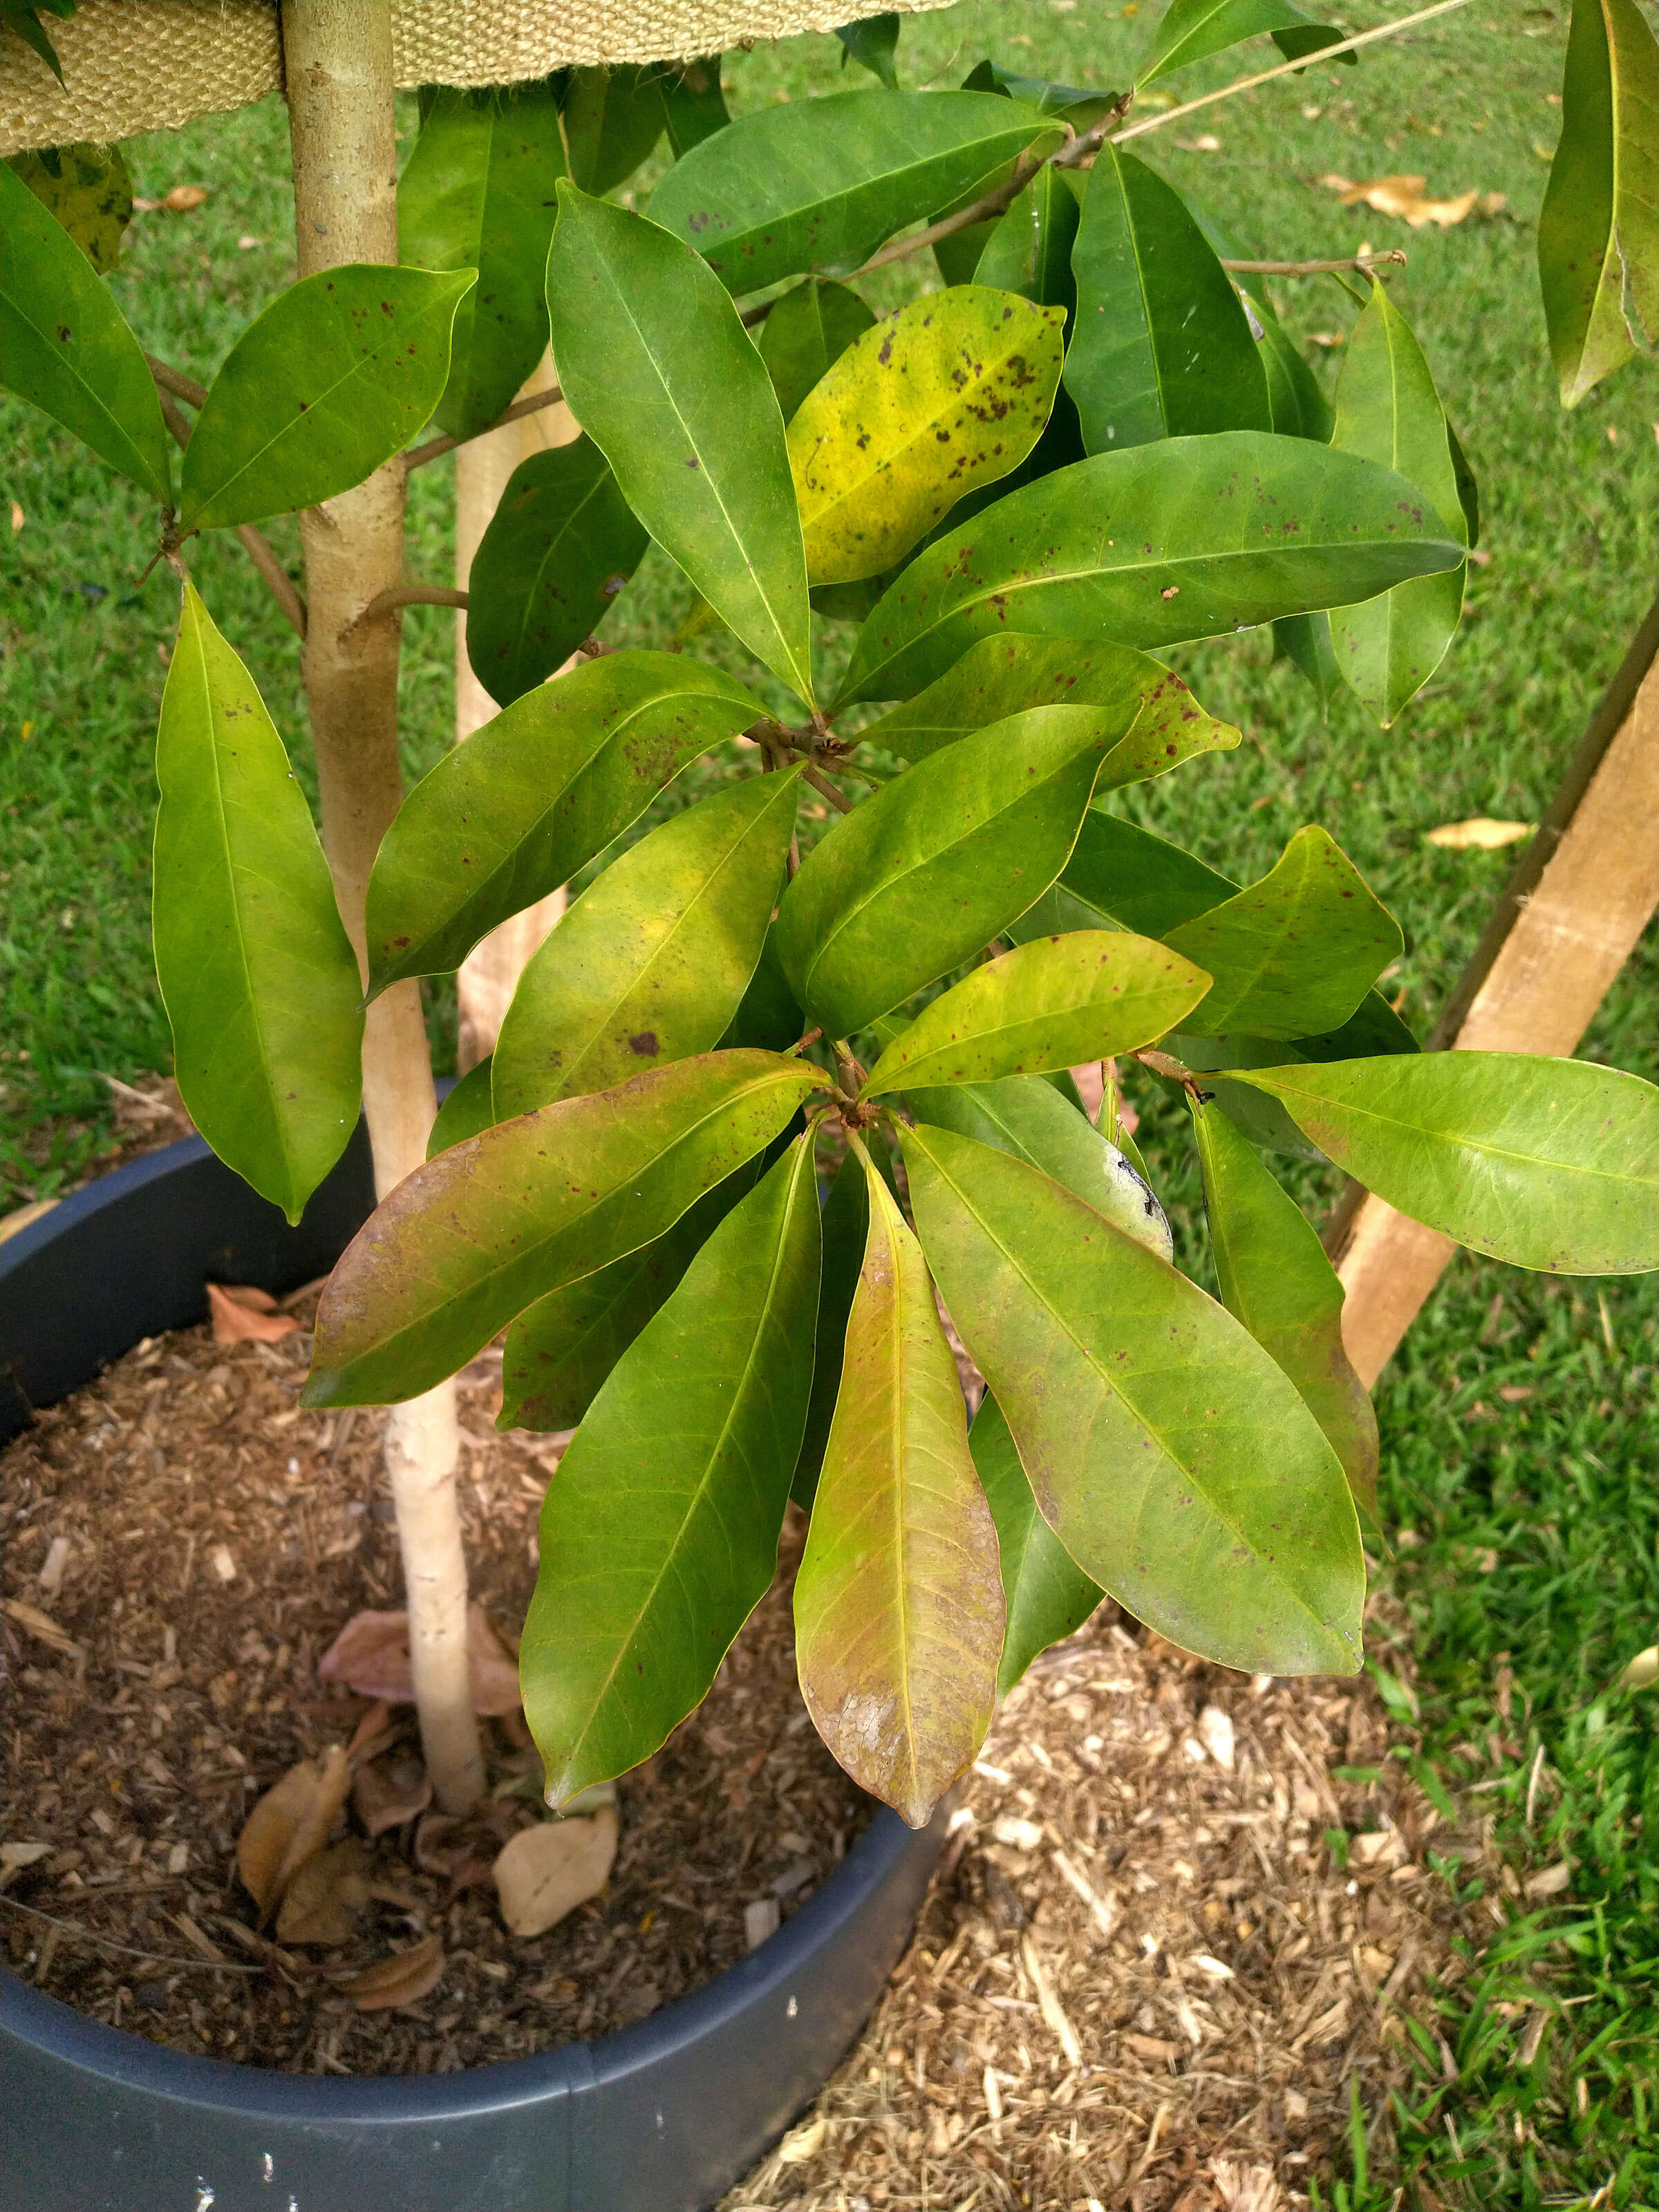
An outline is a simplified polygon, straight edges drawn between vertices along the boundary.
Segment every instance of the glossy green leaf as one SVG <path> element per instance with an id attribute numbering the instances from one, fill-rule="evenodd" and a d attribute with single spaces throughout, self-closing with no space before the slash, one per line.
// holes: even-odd
<path id="1" fill-rule="evenodd" d="M 608 461 L 590 439 L 582 437 L 526 458 L 513 473 L 472 558 L 466 628 L 468 657 L 475 673 L 497 703 L 507 705 L 556 672 L 599 624 L 642 559 L 649 537 L 623 499 Z"/>
<path id="2" fill-rule="evenodd" d="M 1465 556 L 1461 538 L 1433 516 L 1413 487 L 1384 468 L 1307 441 L 1237 431 L 1196 439 L 1164 439 L 1128 452 L 1097 455 L 1011 493 L 960 529 L 952 527 L 911 562 L 863 625 L 843 684 L 841 701 L 907 697 L 951 665 L 978 637 L 1006 631 L 1097 636 L 1148 650 L 1273 620 L 1279 616 L 1367 599 L 1410 577 L 1459 567 Z"/>
<path id="3" fill-rule="evenodd" d="M 84 252 L 100 277 L 118 265 L 123 237 L 134 208 L 131 173 L 120 147 L 82 142 L 38 151 L 20 152 L 9 156 L 9 164 Z"/>
<path id="4" fill-rule="evenodd" d="M 1238 891 L 1237 884 L 1184 849 L 1101 808 L 1089 810 L 1062 878 L 1064 885 L 1122 928 L 1149 937 L 1165 938 L 1180 925 L 1222 904 Z"/>
<path id="5" fill-rule="evenodd" d="M 340 919 L 327 862 L 278 734 L 246 668 L 215 628 L 194 588 L 187 586 L 162 702 L 155 762 L 161 795 L 154 851 L 154 940 L 158 979 L 173 1033 L 178 1087 L 196 1126 L 221 1158 L 293 1221 L 344 1149 L 358 1122 L 362 1027 L 357 963 Z"/>
<path id="6" fill-rule="evenodd" d="M 571 70 L 564 92 L 563 117 L 572 179 L 583 192 L 601 197 L 629 178 L 652 152 L 665 130 L 666 118 L 656 70 L 649 66 L 582 66 Z"/>
<path id="7" fill-rule="evenodd" d="M 837 28 L 835 34 L 843 46 L 842 68 L 854 60 L 875 75 L 890 92 L 899 89 L 895 61 L 902 20 L 896 13 L 888 12 L 872 15 Z"/>
<path id="8" fill-rule="evenodd" d="M 112 468 L 164 504 L 172 501 L 171 448 L 153 378 L 139 343 L 80 247 L 9 164 L 0 161 L 0 222 L 6 246 L 0 273 L 0 383 L 76 435 Z"/>
<path id="9" fill-rule="evenodd" d="M 1356 1012 L 1377 976 L 1404 949 L 1401 930 L 1327 831 L 1312 825 L 1297 831 L 1269 874 L 1224 902 L 1162 933 L 1167 944 L 1213 975 L 1214 985 L 1190 1025 L 1208 1035 L 1237 1031 L 1264 1037 L 1289 1039 L 1335 1030 Z"/>
<path id="10" fill-rule="evenodd" d="M 1236 1079 L 1279 1101 L 1299 1128 L 1328 1156 L 1397 1210 L 1489 1256 L 1533 1270 L 1584 1274 L 1637 1273 L 1659 1268 L 1659 1090 L 1633 1075 L 1584 1061 L 1510 1054 L 1456 1051 L 1237 1071 Z"/>
<path id="11" fill-rule="evenodd" d="M 477 272 L 477 285 L 461 301 L 454 319 L 448 380 L 434 411 L 437 426 L 455 437 L 466 439 L 494 422 L 535 369 L 547 344 L 548 325 L 543 272 L 556 215 L 556 184 L 567 172 L 556 87 L 544 82 L 477 92 L 434 87 L 398 191 L 399 259 L 420 270 Z"/>
<path id="12" fill-rule="evenodd" d="M 1539 222 L 1538 255 L 1549 343 L 1564 407 L 1571 408 L 1639 346 L 1650 349 L 1659 337 L 1659 46 L 1636 0 L 1574 0 L 1562 93 L 1562 128 Z"/>
<path id="13" fill-rule="evenodd" d="M 448 379 L 452 324 L 476 280 L 471 270 L 445 274 L 380 264 L 350 264 L 319 271 L 283 293 L 242 332 L 214 380 L 185 453 L 180 523 L 185 532 L 242 524 L 313 506 L 363 482 L 428 421 Z"/>
<path id="14" fill-rule="evenodd" d="M 1249 1141 L 1225 1115 L 1194 1103 L 1188 1095 L 1202 1171 L 1205 1204 L 1222 1302 L 1292 1381 L 1338 1456 L 1354 1496 L 1374 1522 L 1379 1453 L 1378 1429 L 1371 1401 L 1345 1349 L 1340 1323 L 1345 1291 L 1314 1227 L 1261 1162 Z"/>
<path id="15" fill-rule="evenodd" d="M 775 926 L 768 929 L 757 964 L 720 1044 L 724 1048 L 758 1048 L 783 1052 L 794 1048 L 809 1027 L 793 996 L 778 949 Z"/>
<path id="16" fill-rule="evenodd" d="M 1478 482 L 1452 422 L 1447 417 L 1446 428 L 1458 498 L 1465 520 L 1468 544 L 1472 548 L 1479 545 L 1480 535 L 1480 504 Z"/>
<path id="17" fill-rule="evenodd" d="M 870 1221 L 864 1259 L 847 1329 L 843 1373 L 794 1594 L 797 1662 L 804 1698 L 824 1742 L 852 1778 L 919 1828 L 980 1750 L 992 1715 L 1006 1620 L 994 1526 L 969 1453 L 962 1389 L 921 1251 L 874 1167 L 866 1167 Z"/>
<path id="18" fill-rule="evenodd" d="M 377 854 L 368 889 L 367 917 L 372 989 L 404 977 L 453 969 L 490 929 L 561 885 L 640 816 L 657 792 L 699 755 L 764 714 L 763 703 L 731 678 L 684 655 L 629 649 L 586 662 L 555 682 L 533 688 L 436 763 L 405 798 Z"/>
<path id="19" fill-rule="evenodd" d="M 1448 535 L 1464 539 L 1468 528 L 1451 457 L 1448 426 L 1427 362 L 1408 326 L 1380 283 L 1374 283 L 1370 301 L 1350 336 L 1338 388 L 1333 445 L 1394 470 L 1418 488 Z M 1461 566 L 1440 574 L 1421 577 L 1365 604 L 1339 609 L 1330 617 L 1331 646 L 1344 679 L 1386 727 L 1428 679 L 1443 659 L 1461 620 L 1465 570 Z"/>
<path id="20" fill-rule="evenodd" d="M 869 1204 L 864 1169 L 856 1154 L 845 1153 L 822 1211 L 823 1263 L 812 1384 L 805 1425 L 792 1483 L 792 1497 L 806 1511 L 811 1509 L 842 1382 L 848 1324 L 860 1275 L 869 1230 Z"/>
<path id="21" fill-rule="evenodd" d="M 980 951 L 1047 888 L 1065 864 L 1113 731 L 1109 714 L 1087 708 L 1048 706 L 994 724 L 905 771 L 844 817 L 813 848 L 781 902 L 778 948 L 799 1005 L 833 1037 L 846 1037 Z"/>
<path id="22" fill-rule="evenodd" d="M 1145 163 L 1106 144 L 1090 173 L 1073 259 L 1078 289 L 1075 325 L 1066 362 L 1066 387 L 1079 410 L 1085 450 L 1097 454 L 1166 438 L 1233 430 L 1269 430 L 1272 423 L 1266 374 L 1239 295 L 1195 219 L 1173 188 Z"/>
<path id="23" fill-rule="evenodd" d="M 1247 310 L 1267 380 L 1271 423 L 1274 434 L 1304 437 L 1321 443 L 1328 442 L 1334 422 L 1333 411 L 1317 377 L 1299 349 L 1281 324 L 1261 273 L 1233 270 L 1228 273 L 1249 301 Z M 1223 263 L 1249 260 L 1256 255 L 1207 210 L 1188 200 L 1188 210 Z"/>
<path id="24" fill-rule="evenodd" d="M 384 1200 L 335 1268 L 319 1309 L 307 1404 L 384 1403 L 417 1395 L 453 1374 L 532 1303 L 659 1237 L 698 1200 L 765 1146 L 823 1078 L 820 1071 L 769 1054 L 715 1053 L 646 1073 L 611 1091 L 571 1098 L 495 1126 L 420 1166 Z"/>
<path id="25" fill-rule="evenodd" d="M 750 778 L 708 796 L 649 833 L 611 865 L 577 900 L 526 964 L 501 1029 L 494 1057 L 493 1095 L 495 1115 L 503 1119 L 578 1093 L 607 1090 L 641 1068 L 712 1051 L 729 1026 L 756 968 L 778 896 L 796 811 L 799 769 Z"/>
<path id="26" fill-rule="evenodd" d="M 745 293 L 810 270 L 849 272 L 888 238 L 958 198 L 985 189 L 993 172 L 1029 149 L 1052 152 L 1064 134 L 1006 99 L 973 93 L 855 91 L 755 110 L 677 163 L 652 197 L 650 218 L 696 248 L 732 293 Z"/>
<path id="27" fill-rule="evenodd" d="M 872 1097 L 896 1091 L 990 1082 L 1012 1075 L 1041 1073 L 1136 1050 L 1167 1033 L 1205 997 L 1211 981 L 1204 972 L 1155 940 L 1115 932 L 1087 932 L 1044 938 L 991 959 L 926 1007 L 902 1036 L 884 1051 L 860 1095 Z"/>
<path id="28" fill-rule="evenodd" d="M 539 1570 L 519 1657 L 526 1717 L 545 1767 L 549 1800 L 556 1804 L 646 1759 L 704 1696 L 729 1645 L 775 1577 L 778 1542 L 810 1393 L 820 1255 L 819 1213 L 810 1137 L 802 1137 L 710 1238 L 677 1289 L 611 1372 L 552 1477 L 541 1510 Z"/>
<path id="29" fill-rule="evenodd" d="M 1036 707 L 1052 704 L 1086 705 L 1112 713 L 1120 734 L 1109 752 L 1096 787 L 1097 793 L 1163 774 L 1195 754 L 1237 746 L 1240 732 L 1207 714 L 1180 678 L 1150 657 L 1100 639 L 1002 634 L 981 639 L 922 692 L 860 732 L 862 742 L 915 762 L 986 725 Z"/>
<path id="30" fill-rule="evenodd" d="M 917 1227 L 958 1331 L 1001 1405 L 1044 1517 L 1076 1563 L 1137 1616 L 1182 1648 L 1245 1671 L 1285 1674 L 1357 1671 L 1365 1576 L 1354 1511 L 1336 1456 L 1291 1382 L 1247 1331 L 1195 1285 L 1060 1187 L 1012 1157 L 921 1124 L 904 1141 Z"/>
<path id="31" fill-rule="evenodd" d="M 480 1133 L 495 1121 L 492 1093 L 492 1055 L 487 1055 L 458 1079 L 440 1107 L 428 1140 L 426 1157 L 428 1160 L 458 1143 Z"/>
<path id="32" fill-rule="evenodd" d="M 988 58 L 979 63 L 963 81 L 963 90 L 996 91 L 1026 106 L 1067 120 L 1079 134 L 1119 102 L 1116 94 L 1021 75 Z"/>
<path id="33" fill-rule="evenodd" d="M 1328 24 L 1320 23 L 1285 0 L 1171 0 L 1135 81 L 1139 90 L 1160 78 L 1260 34 L 1271 33 L 1288 58 L 1299 58 L 1340 40 L 1344 33 Z M 1354 62 L 1358 57 L 1351 54 L 1340 58 Z"/>
<path id="34" fill-rule="evenodd" d="M 812 697 L 805 564 L 779 406 L 769 376 L 727 296 L 696 254 L 641 217 L 584 196 L 565 184 L 547 272 L 555 355 L 565 397 L 585 429 L 605 454 L 634 512 L 730 628 L 764 664 L 809 702 Z M 687 158 L 724 145 L 736 125 Z"/>
<path id="35" fill-rule="evenodd" d="M 1071 258 L 1081 215 L 1079 199 L 1061 173 L 1047 163 L 1038 170 L 994 227 L 975 270 L 975 283 L 1019 294 L 1036 304 L 1065 308 L 1069 322 L 1074 313 L 1078 291 Z"/>
<path id="36" fill-rule="evenodd" d="M 813 280 L 784 295 L 770 308 L 757 340 L 762 358 L 771 378 L 786 423 L 791 420 L 804 400 L 853 343 L 874 325 L 876 316 L 858 295 L 845 285 Z"/>
<path id="37" fill-rule="evenodd" d="M 999 1696 L 1006 1696 L 1040 1652 L 1077 1632 L 1097 1609 L 1105 1593 L 1071 1559 L 1042 1518 L 1006 1424 L 993 1395 L 985 1394 L 969 1431 L 969 1448 L 996 1527 L 1007 1619 L 997 1683 Z"/>

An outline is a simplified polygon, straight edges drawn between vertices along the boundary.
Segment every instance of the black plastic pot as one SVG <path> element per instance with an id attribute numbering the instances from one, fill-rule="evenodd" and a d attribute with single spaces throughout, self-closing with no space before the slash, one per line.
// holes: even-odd
<path id="1" fill-rule="evenodd" d="M 617 2035 L 459 2075 L 353 2079 L 301 2077 L 185 2055 L 93 2021 L 7 1974 L 0 1984 L 0 2107 L 5 2114 L 0 2199 L 7 2212 L 695 2212 L 714 2203 L 800 2112 L 860 2030 L 908 1936 L 944 1838 L 943 1819 L 915 1835 L 884 1808 L 820 1890 L 759 1950 L 696 1993 Z M 295 1231 L 193 1139 L 147 1157 L 88 1187 L 0 1248 L 0 1440 L 147 1335 L 204 1319 L 206 1279 L 257 1283 L 280 1295 L 326 1270 L 373 1204 L 362 1131 Z"/>

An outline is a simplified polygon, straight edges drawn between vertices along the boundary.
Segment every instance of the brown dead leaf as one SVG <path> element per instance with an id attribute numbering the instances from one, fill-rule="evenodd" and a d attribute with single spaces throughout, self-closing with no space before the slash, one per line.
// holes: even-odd
<path id="1" fill-rule="evenodd" d="M 338 1844 L 313 1855 L 295 1870 L 285 1888 L 276 1921 L 276 1934 L 280 1942 L 332 1946 L 349 1941 L 356 1915 L 369 1899 L 369 1886 L 366 1873 L 367 1856 L 362 1842 L 349 1836 Z"/>
<path id="2" fill-rule="evenodd" d="M 617 1814 L 614 1807 L 605 1807 L 589 1818 L 540 1822 L 514 1835 L 497 1856 L 493 1868 L 503 1919 L 514 1935 L 539 1936 L 605 1887 L 616 1854 L 618 1832 Z"/>
<path id="3" fill-rule="evenodd" d="M 356 1769 L 365 1759 L 380 1755 L 386 1747 L 375 1741 L 388 1729 L 391 1719 L 391 1706 L 384 1700 L 379 1700 L 366 1709 L 357 1724 L 347 1749 L 347 1755 Z"/>
<path id="4" fill-rule="evenodd" d="M 441 1937 L 434 1934 L 404 1951 L 335 1982 L 334 1987 L 352 1998 L 360 2011 L 398 2008 L 414 2004 L 431 1992 L 441 1977 L 446 1962 Z"/>
<path id="5" fill-rule="evenodd" d="M 1420 175 L 1396 174 L 1357 182 L 1334 172 L 1317 179 L 1321 185 L 1336 192 L 1344 206 L 1364 205 L 1381 214 L 1404 221 L 1415 230 L 1432 223 L 1443 229 L 1462 223 L 1473 211 L 1490 219 L 1506 205 L 1505 195 L 1474 189 L 1449 198 L 1435 198 L 1425 195 L 1426 179 Z"/>
<path id="6" fill-rule="evenodd" d="M 1473 817 L 1461 822 L 1442 825 L 1426 833 L 1426 842 L 1442 848 L 1455 850 L 1496 850 L 1533 835 L 1535 823 L 1483 817 Z"/>
<path id="7" fill-rule="evenodd" d="M 322 1678 L 341 1682 L 362 1695 L 398 1705 L 414 1702 L 407 1612 L 365 1610 L 349 1620 L 317 1666 Z M 480 1715 L 500 1716 L 518 1711 L 521 1702 L 516 1661 L 500 1641 L 482 1607 L 473 1604 L 468 1613 L 469 1658 L 474 1711 Z"/>
<path id="8" fill-rule="evenodd" d="M 1524 1883 L 1524 1890 L 1528 1899 L 1536 1900 L 1559 1894 L 1568 1887 L 1571 1877 L 1570 1863 L 1563 1860 L 1528 1877 Z"/>
<path id="9" fill-rule="evenodd" d="M 134 210 L 143 212 L 166 211 L 177 214 L 191 212 L 204 204 L 210 195 L 208 189 L 198 185 L 181 184 L 172 187 L 162 198 L 153 199 L 134 196 L 132 204 Z"/>
<path id="10" fill-rule="evenodd" d="M 425 1814 L 416 1829 L 413 1843 L 413 1856 L 416 1866 L 425 1874 L 441 1876 L 451 1874 L 463 1830 L 468 1824 L 462 1817 L 434 1812 Z"/>
<path id="11" fill-rule="evenodd" d="M 331 1746 L 319 1759 L 300 1761 L 256 1802 L 237 1842 L 237 1863 L 240 1879 L 268 1918 L 298 1869 L 325 1845 L 334 1820 L 351 1790 L 350 1767 L 342 1747 Z"/>
<path id="12" fill-rule="evenodd" d="M 367 1763 L 357 1771 L 353 1788 L 353 1808 L 371 1840 L 389 1829 L 403 1826 L 427 1810 L 432 1800 L 432 1784 L 420 1753 L 409 1748 Z"/>
<path id="13" fill-rule="evenodd" d="M 299 1328 L 297 1317 L 275 1311 L 276 1302 L 266 1291 L 252 1285 L 222 1285 L 210 1282 L 206 1285 L 215 1343 L 225 1345 L 245 1341 L 278 1342 Z"/>

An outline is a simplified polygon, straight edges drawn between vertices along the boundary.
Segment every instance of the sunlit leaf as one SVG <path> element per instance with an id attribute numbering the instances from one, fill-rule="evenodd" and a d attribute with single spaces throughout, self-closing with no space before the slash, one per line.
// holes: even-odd
<path id="1" fill-rule="evenodd" d="M 843 284 L 814 280 L 787 292 L 772 305 L 758 337 L 759 350 L 773 382 L 786 423 L 846 349 L 875 323 L 874 314 L 857 294 Z"/>
<path id="2" fill-rule="evenodd" d="M 969 1433 L 971 1453 L 996 1526 L 1007 1619 L 998 1679 L 999 1695 L 1006 1696 L 1040 1652 L 1079 1629 L 1098 1606 L 1105 1593 L 1073 1562 L 1042 1518 L 1006 1424 L 993 1395 L 986 1393 Z"/>

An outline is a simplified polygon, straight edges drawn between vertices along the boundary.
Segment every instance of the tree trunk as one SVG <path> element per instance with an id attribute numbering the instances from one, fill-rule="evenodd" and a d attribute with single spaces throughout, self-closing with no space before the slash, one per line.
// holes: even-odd
<path id="1" fill-rule="evenodd" d="M 403 579 L 404 478 L 401 460 L 392 459 L 361 486 L 301 516 L 310 619 L 302 663 L 321 793 L 323 837 L 343 917 L 366 975 L 364 897 L 372 859 L 403 797 L 398 744 L 398 613 L 357 623 L 368 602 Z M 282 0 L 282 30 L 293 151 L 299 276 L 346 263 L 397 261 L 396 165 L 390 0 Z M 484 1786 L 477 1729 L 471 1705 L 466 1638 L 466 1577 L 453 1481 L 459 1446 L 453 1382 L 387 1414 L 386 1449 L 406 1583 L 415 1692 L 427 1759 L 438 1802 L 449 1813 L 469 1811 Z M 422 1161 L 436 1106 L 417 982 L 389 989 L 368 1010 L 363 1051 L 364 1100 L 379 1195 L 383 1196 Z"/>

